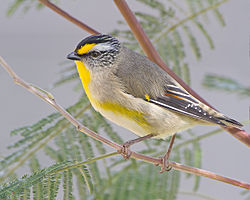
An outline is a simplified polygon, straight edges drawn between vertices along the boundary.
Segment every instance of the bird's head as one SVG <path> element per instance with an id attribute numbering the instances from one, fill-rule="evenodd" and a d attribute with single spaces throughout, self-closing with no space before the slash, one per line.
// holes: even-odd
<path id="1" fill-rule="evenodd" d="M 116 57 L 120 50 L 120 42 L 115 38 L 111 36 L 102 34 L 98 34 L 100 35 L 92 35 L 84 39 L 79 43 L 74 51 L 67 56 L 67 58 L 73 60 L 77 61 L 81 61 L 89 67 L 91 68 L 100 67 L 107 67 L 112 66 L 116 58 Z"/>

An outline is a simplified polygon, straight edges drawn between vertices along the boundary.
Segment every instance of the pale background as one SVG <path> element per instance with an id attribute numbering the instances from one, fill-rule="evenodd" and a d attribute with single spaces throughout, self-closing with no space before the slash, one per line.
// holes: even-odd
<path id="1" fill-rule="evenodd" d="M 78 42 L 89 34 L 87 33 L 46 8 L 39 11 L 32 9 L 26 14 L 19 12 L 10 18 L 4 17 L 9 1 L 1 2 L 0 13 L 0 53 L 19 75 L 27 81 L 47 90 L 58 76 L 61 67 L 60 62 L 65 61 L 67 54 L 73 50 Z M 227 24 L 225 28 L 220 27 L 217 23 L 211 23 L 207 28 L 212 35 L 216 49 L 211 51 L 205 41 L 202 42 L 202 61 L 196 61 L 191 53 L 186 56 L 191 68 L 192 79 L 192 88 L 219 110 L 240 121 L 248 119 L 250 102 L 249 98 L 244 98 L 215 91 L 209 91 L 200 86 L 205 73 L 210 72 L 227 76 L 237 80 L 246 85 L 250 86 L 249 47 L 249 35 L 250 5 L 249 1 L 230 1 L 220 7 Z M 6 146 L 16 140 L 9 136 L 10 131 L 16 128 L 31 124 L 53 112 L 53 108 L 22 88 L 14 84 L 5 71 L 0 67 L 0 124 L 1 128 L 0 151 L 0 157 L 7 154 Z M 202 168 L 250 183 L 250 162 L 249 149 L 227 133 L 222 133 L 202 141 Z M 86 1 L 61 1 L 59 6 L 103 33 L 107 33 L 117 28 L 116 21 L 122 18 L 112 1 L 84 0 Z M 242 189 L 205 178 L 202 178 L 199 193 L 206 194 L 217 199 L 227 199 L 231 200 L 242 199 L 241 193 Z M 80 94 L 71 91 L 74 84 L 68 84 L 51 91 L 57 100 L 62 106 L 67 107 L 75 103 Z M 192 183 L 184 179 L 181 183 L 180 191 L 191 191 Z M 122 135 L 126 134 L 130 140 L 136 136 L 123 129 L 119 129 Z M 135 10 L 140 10 L 139 4 L 129 0 L 130 7 Z M 179 195 L 177 199 L 200 199 L 194 197 Z M 245 128 L 250 133 L 250 128 L 248 124 Z"/>

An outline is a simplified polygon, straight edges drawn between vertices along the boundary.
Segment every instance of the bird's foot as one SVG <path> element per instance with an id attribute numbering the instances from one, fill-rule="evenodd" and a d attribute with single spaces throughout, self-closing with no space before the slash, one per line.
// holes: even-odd
<path id="1" fill-rule="evenodd" d="M 126 142 L 123 144 L 121 149 L 117 151 L 119 152 L 117 153 L 120 153 L 123 157 L 125 159 L 129 159 L 132 153 L 129 148 L 130 144 L 131 145 L 129 141 L 127 142 Z"/>
<path id="2" fill-rule="evenodd" d="M 131 145 L 135 144 L 144 140 L 155 136 L 154 134 L 148 134 L 148 135 L 141 137 L 131 140 L 128 141 L 123 144 L 121 149 L 117 151 L 119 152 L 117 153 L 120 153 L 124 158 L 125 159 L 129 159 L 132 153 L 129 148 Z"/>
<path id="3" fill-rule="evenodd" d="M 160 173 L 162 173 L 166 171 L 170 171 L 172 168 L 168 163 L 168 159 L 165 158 L 165 156 L 160 158 L 162 161 Z"/>

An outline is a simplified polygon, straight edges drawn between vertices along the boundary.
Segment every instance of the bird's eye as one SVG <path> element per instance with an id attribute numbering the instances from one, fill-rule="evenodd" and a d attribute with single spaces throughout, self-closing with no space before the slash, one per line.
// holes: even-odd
<path id="1" fill-rule="evenodd" d="M 97 57 L 101 54 L 100 53 L 96 51 L 92 51 L 94 52 L 91 52 L 91 56 L 96 58 Z"/>

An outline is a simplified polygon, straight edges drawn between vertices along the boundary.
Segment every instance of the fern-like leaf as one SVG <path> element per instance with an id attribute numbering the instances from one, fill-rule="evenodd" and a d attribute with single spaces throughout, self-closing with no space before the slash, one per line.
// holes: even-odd
<path id="1" fill-rule="evenodd" d="M 211 75 L 206 75 L 203 81 L 203 86 L 207 87 L 206 88 L 218 90 L 233 93 L 235 93 L 242 96 L 250 96 L 250 87 L 248 86 L 249 87 L 244 86 L 238 82 L 230 78 L 222 76 L 209 74 Z"/>
<path id="2" fill-rule="evenodd" d="M 64 170 L 63 177 L 63 186 L 64 194 L 63 199 L 66 200 L 72 200 L 74 199 L 72 193 L 72 189 L 73 191 L 72 186 L 73 188 L 72 178 L 72 174 L 71 170 L 66 170 L 65 172 Z"/>
<path id="3" fill-rule="evenodd" d="M 13 195 L 14 194 L 17 196 L 24 192 L 22 191 L 31 187 L 34 186 L 43 180 L 44 177 L 55 172 L 59 169 L 66 167 L 70 162 L 61 162 L 63 163 L 59 163 L 45 169 L 43 169 L 39 171 L 34 172 L 33 174 L 29 176 L 25 175 L 20 179 L 13 180 L 13 181 L 6 184 L 3 184 L 0 188 L 0 199 L 5 199 Z"/>

